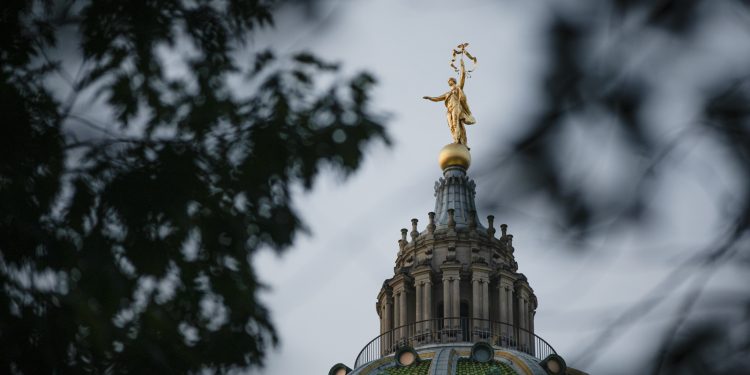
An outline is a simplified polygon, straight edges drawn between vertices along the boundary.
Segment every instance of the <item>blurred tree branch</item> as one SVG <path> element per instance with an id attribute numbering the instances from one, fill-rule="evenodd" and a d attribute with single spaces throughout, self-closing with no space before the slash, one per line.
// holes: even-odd
<path id="1" fill-rule="evenodd" d="M 294 210 L 289 188 L 299 183 L 309 189 L 323 164 L 347 174 L 359 168 L 365 146 L 375 140 L 388 141 L 383 125 L 384 117 L 369 111 L 369 93 L 375 79 L 366 73 L 342 78 L 335 65 L 304 52 L 289 59 L 276 57 L 272 51 L 257 51 L 249 62 L 237 60 L 254 31 L 272 25 L 272 3 L 264 0 L 188 1 L 8 1 L 0 13 L 0 111 L 6 116 L 0 145 L 0 371 L 7 373 L 182 373 L 261 366 L 268 347 L 278 342 L 271 318 L 256 296 L 262 285 L 253 268 L 252 257 L 261 247 L 284 251 L 304 227 Z M 243 93 L 229 85 L 240 80 L 253 90 Z M 75 77 L 64 70 L 72 62 L 79 67 Z M 321 88 L 320 81 L 333 77 L 331 86 Z M 79 101 L 94 103 L 82 111 Z"/>
<path id="2" fill-rule="evenodd" d="M 746 26 L 747 1 L 610 0 L 583 2 L 554 6 L 547 31 L 548 68 L 542 77 L 540 106 L 524 127 L 524 132 L 514 140 L 512 150 L 499 156 L 494 175 L 502 201 L 519 205 L 532 199 L 542 198 L 563 230 L 562 235 L 584 238 L 606 230 L 648 227 L 653 208 L 650 202 L 655 185 L 667 179 L 674 152 L 696 139 L 709 140 L 720 146 L 723 166 L 731 168 L 737 180 L 732 186 L 732 196 L 720 202 L 726 231 L 720 231 L 711 245 L 686 261 L 680 263 L 638 303 L 622 312 L 586 347 L 578 365 L 585 369 L 620 332 L 658 306 L 661 300 L 652 298 L 667 290 L 675 290 L 693 277 L 685 267 L 696 264 L 709 276 L 722 265 L 746 256 L 750 245 L 750 88 L 747 82 L 749 68 L 712 73 L 698 84 L 699 107 L 694 120 L 680 126 L 666 136 L 653 130 L 659 128 L 648 115 L 654 95 L 670 83 L 655 76 L 654 71 L 667 71 L 680 63 L 685 51 L 701 48 L 715 24 Z M 718 341 L 726 340 L 732 325 L 739 322 L 718 319 L 707 324 L 693 322 L 689 318 L 705 283 L 693 282 L 681 299 L 682 312 L 665 330 L 661 348 L 651 364 L 643 364 L 643 368 L 655 374 L 667 373 L 726 374 L 737 372 L 741 365 L 738 359 L 750 355 L 747 343 L 728 347 L 727 361 L 718 363 L 710 357 Z M 615 127 L 619 136 L 616 146 L 633 161 L 620 159 L 610 167 L 609 179 L 618 181 L 606 190 L 594 181 L 576 175 L 576 165 L 566 158 L 566 147 L 575 126 L 586 130 L 584 142 L 595 146 L 600 140 L 594 131 L 604 124 Z M 750 306 L 750 294 L 741 299 L 725 301 L 737 311 Z M 747 34 L 738 40 L 743 52 L 748 50 Z M 647 51 L 646 45 L 656 40 L 656 46 Z"/>

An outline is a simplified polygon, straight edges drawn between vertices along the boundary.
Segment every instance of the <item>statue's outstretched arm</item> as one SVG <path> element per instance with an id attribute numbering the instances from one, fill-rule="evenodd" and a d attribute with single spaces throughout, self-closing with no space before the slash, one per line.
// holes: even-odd
<path id="1" fill-rule="evenodd" d="M 426 99 L 435 102 L 444 101 L 447 97 L 448 93 L 446 93 L 440 96 L 436 97 L 423 96 L 423 99 Z"/>

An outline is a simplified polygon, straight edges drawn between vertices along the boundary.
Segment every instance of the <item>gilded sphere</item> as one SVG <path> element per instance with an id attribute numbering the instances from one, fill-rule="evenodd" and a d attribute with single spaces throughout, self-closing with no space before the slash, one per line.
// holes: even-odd
<path id="1" fill-rule="evenodd" d="M 467 147 L 461 144 L 451 143 L 442 148 L 439 154 L 439 165 L 443 170 L 451 166 L 459 166 L 468 169 L 470 165 L 471 159 L 470 153 Z"/>

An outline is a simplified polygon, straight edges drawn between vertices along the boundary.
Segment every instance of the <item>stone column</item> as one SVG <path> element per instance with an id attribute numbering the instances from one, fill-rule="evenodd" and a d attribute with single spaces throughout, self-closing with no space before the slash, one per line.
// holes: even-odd
<path id="1" fill-rule="evenodd" d="M 532 333 L 534 333 L 534 321 L 535 311 L 531 311 L 529 315 L 529 331 Z"/>
<path id="2" fill-rule="evenodd" d="M 504 286 L 502 278 L 499 278 L 497 284 L 497 299 L 498 319 L 500 323 L 507 323 L 507 312 L 506 307 L 507 305 L 505 296 L 506 294 L 505 286 Z M 504 344 L 504 340 L 508 337 L 508 330 L 506 324 L 500 324 L 498 329 Z"/>
<path id="3" fill-rule="evenodd" d="M 507 306 L 505 295 L 506 293 L 504 285 L 498 282 L 497 291 L 498 289 L 498 305 L 499 321 L 504 323 L 507 322 L 506 306 Z"/>
<path id="4" fill-rule="evenodd" d="M 451 306 L 452 306 L 450 298 L 451 298 L 450 287 L 450 281 L 448 277 L 444 275 L 443 278 L 443 314 L 444 318 L 449 318 L 451 315 Z"/>
<path id="5" fill-rule="evenodd" d="M 480 280 L 477 277 L 475 273 L 472 278 L 472 317 L 477 319 L 481 319 L 481 309 L 482 311 L 481 302 L 481 290 L 480 292 L 481 286 Z"/>
<path id="6" fill-rule="evenodd" d="M 472 273 L 472 320 L 470 325 L 472 333 L 472 340 L 477 341 L 482 340 L 481 335 L 477 335 L 484 327 L 484 322 L 481 320 L 483 308 L 482 303 L 482 280 L 480 275 L 474 270 Z"/>
<path id="7" fill-rule="evenodd" d="M 393 314 L 394 320 L 394 343 L 396 343 L 406 335 L 406 328 L 397 328 L 407 324 L 408 320 L 408 314 L 407 289 L 412 282 L 408 276 L 402 273 L 398 273 L 394 278 L 389 281 L 389 285 L 392 291 L 394 308 Z"/>
<path id="8" fill-rule="evenodd" d="M 396 291 L 394 291 L 393 296 L 393 327 L 394 329 L 400 326 L 400 292 Z"/>
<path id="9" fill-rule="evenodd" d="M 526 330 L 525 339 L 526 348 L 528 348 L 529 344 L 529 319 L 528 321 L 529 315 L 529 301 L 527 296 L 525 296 L 524 301 L 524 329 Z"/>
<path id="10" fill-rule="evenodd" d="M 527 336 L 526 330 L 528 329 L 527 324 L 527 305 L 526 294 L 524 290 L 519 286 L 516 291 L 516 295 L 518 307 L 518 318 L 519 332 L 519 343 L 522 347 L 526 347 L 528 335 Z"/>
<path id="11" fill-rule="evenodd" d="M 404 313 L 406 303 L 405 302 L 405 292 L 402 287 L 394 291 L 394 340 L 395 338 L 394 344 L 398 345 L 404 335 L 404 328 L 400 328 L 406 324 L 406 317 Z"/>
<path id="12" fill-rule="evenodd" d="M 390 347 L 393 348 L 396 346 L 399 339 L 399 331 L 396 329 L 400 326 L 399 321 L 400 316 L 399 313 L 399 304 L 400 300 L 399 295 L 399 291 L 395 290 L 392 293 L 391 325 L 392 324 L 391 328 L 390 343 Z"/>
<path id="13" fill-rule="evenodd" d="M 452 286 L 452 309 L 454 317 L 460 317 L 460 277 L 456 276 L 451 282 Z"/>
<path id="14" fill-rule="evenodd" d="M 407 324 L 408 320 L 407 313 L 408 309 L 406 292 L 407 291 L 403 290 L 400 293 L 400 300 L 399 305 L 400 315 L 399 322 L 400 320 L 400 325 L 404 325 Z M 402 331 L 406 332 L 406 328 Z"/>
<path id="15" fill-rule="evenodd" d="M 454 319 L 453 324 L 454 322 L 454 328 L 459 329 L 461 325 L 460 312 L 460 276 L 456 275 L 456 277 L 451 281 L 453 290 L 452 293 L 452 306 L 453 315 L 458 319 Z"/>
<path id="16" fill-rule="evenodd" d="M 488 289 L 489 275 L 492 270 L 485 261 L 479 260 L 471 264 L 472 278 L 473 304 L 473 318 L 475 318 L 472 325 L 473 331 L 480 334 L 473 340 L 483 340 L 487 338 L 485 332 L 489 331 L 489 322 L 486 320 L 489 319 L 489 293 Z"/>
<path id="17" fill-rule="evenodd" d="M 460 273 L 462 266 L 461 264 L 454 260 L 448 260 L 441 267 L 443 280 L 444 298 L 444 308 L 445 328 L 454 330 L 453 333 L 460 326 L 458 317 L 460 316 Z"/>
<path id="18" fill-rule="evenodd" d="M 518 306 L 517 311 L 518 315 L 516 318 L 518 322 L 519 332 L 518 340 L 521 347 L 525 344 L 525 337 L 524 314 L 524 306 L 522 295 L 519 291 L 516 291 L 517 305 Z"/>
<path id="19" fill-rule="evenodd" d="M 432 285 L 431 280 L 427 279 L 424 285 L 424 289 L 423 293 L 424 299 L 423 310 L 424 308 L 423 317 L 424 320 L 428 320 L 432 319 Z M 431 323 L 427 323 L 428 328 Z"/>
<path id="20" fill-rule="evenodd" d="M 417 281 L 415 284 L 415 322 L 419 322 L 423 320 L 422 311 L 422 307 L 423 291 L 424 283 Z"/>
<path id="21" fill-rule="evenodd" d="M 383 342 L 381 348 L 384 354 L 389 352 L 392 346 L 393 338 L 393 332 L 390 331 L 393 329 L 393 310 L 392 295 L 386 295 L 384 306 L 384 331 L 385 335 L 383 338 Z"/>
<path id="22" fill-rule="evenodd" d="M 538 305 L 537 299 L 535 295 L 532 294 L 530 297 L 530 301 L 529 322 L 529 331 L 534 334 L 534 319 Z"/>
<path id="23" fill-rule="evenodd" d="M 385 331 L 389 331 L 394 328 L 393 327 L 393 304 L 391 300 L 391 298 L 386 298 L 385 307 Z"/>
<path id="24" fill-rule="evenodd" d="M 486 278 L 481 284 L 482 314 L 482 327 L 485 332 L 483 338 L 486 340 L 491 331 L 490 310 L 489 282 Z"/>
<path id="25" fill-rule="evenodd" d="M 483 309 L 482 314 L 483 314 L 482 318 L 488 320 L 490 317 L 489 311 L 490 305 L 489 300 L 490 302 L 489 293 L 489 282 L 488 280 L 484 280 L 482 284 L 482 298 L 483 304 L 482 302 Z"/>
<path id="26" fill-rule="evenodd" d="M 377 306 L 379 307 L 380 327 L 380 333 L 382 334 L 386 332 L 385 325 L 385 304 Z"/>
<path id="27" fill-rule="evenodd" d="M 529 328 L 530 334 L 529 336 L 531 345 L 530 350 L 531 348 L 531 354 L 533 355 L 537 354 L 535 352 L 536 346 L 534 345 L 535 343 L 535 338 L 533 334 L 534 332 L 534 319 L 535 311 L 531 311 L 529 314 Z"/>
<path id="28" fill-rule="evenodd" d="M 415 304 L 416 310 L 415 318 L 417 322 L 427 320 L 431 318 L 430 314 L 431 308 L 431 295 L 432 291 L 431 286 L 431 267 L 423 265 L 413 271 L 414 281 L 416 293 L 415 298 Z M 416 324 L 417 331 L 423 331 L 428 329 L 430 323 L 427 322 Z"/>
<path id="29" fill-rule="evenodd" d="M 513 309 L 514 303 L 514 292 L 513 286 L 509 285 L 505 287 L 506 293 L 506 301 L 505 301 L 507 316 L 507 323 L 511 326 L 506 326 L 509 332 L 509 336 L 517 339 L 516 331 L 512 329 L 515 324 L 514 307 Z"/>

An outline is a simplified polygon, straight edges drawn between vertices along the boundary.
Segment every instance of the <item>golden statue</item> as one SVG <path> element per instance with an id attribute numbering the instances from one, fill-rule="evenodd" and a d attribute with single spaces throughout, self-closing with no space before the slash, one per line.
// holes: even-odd
<path id="1" fill-rule="evenodd" d="M 464 54 L 476 64 L 477 59 L 466 51 L 467 43 L 463 43 L 453 50 L 453 58 L 451 61 L 451 67 L 457 72 L 454 63 L 456 55 L 461 55 L 460 64 L 460 73 L 458 83 L 454 77 L 448 78 L 448 83 L 450 90 L 441 96 L 435 97 L 425 96 L 422 98 L 436 102 L 444 100 L 447 110 L 447 120 L 454 142 L 468 147 L 464 125 L 470 125 L 476 122 L 469 107 L 463 90 L 467 72 L 462 58 Z"/>

